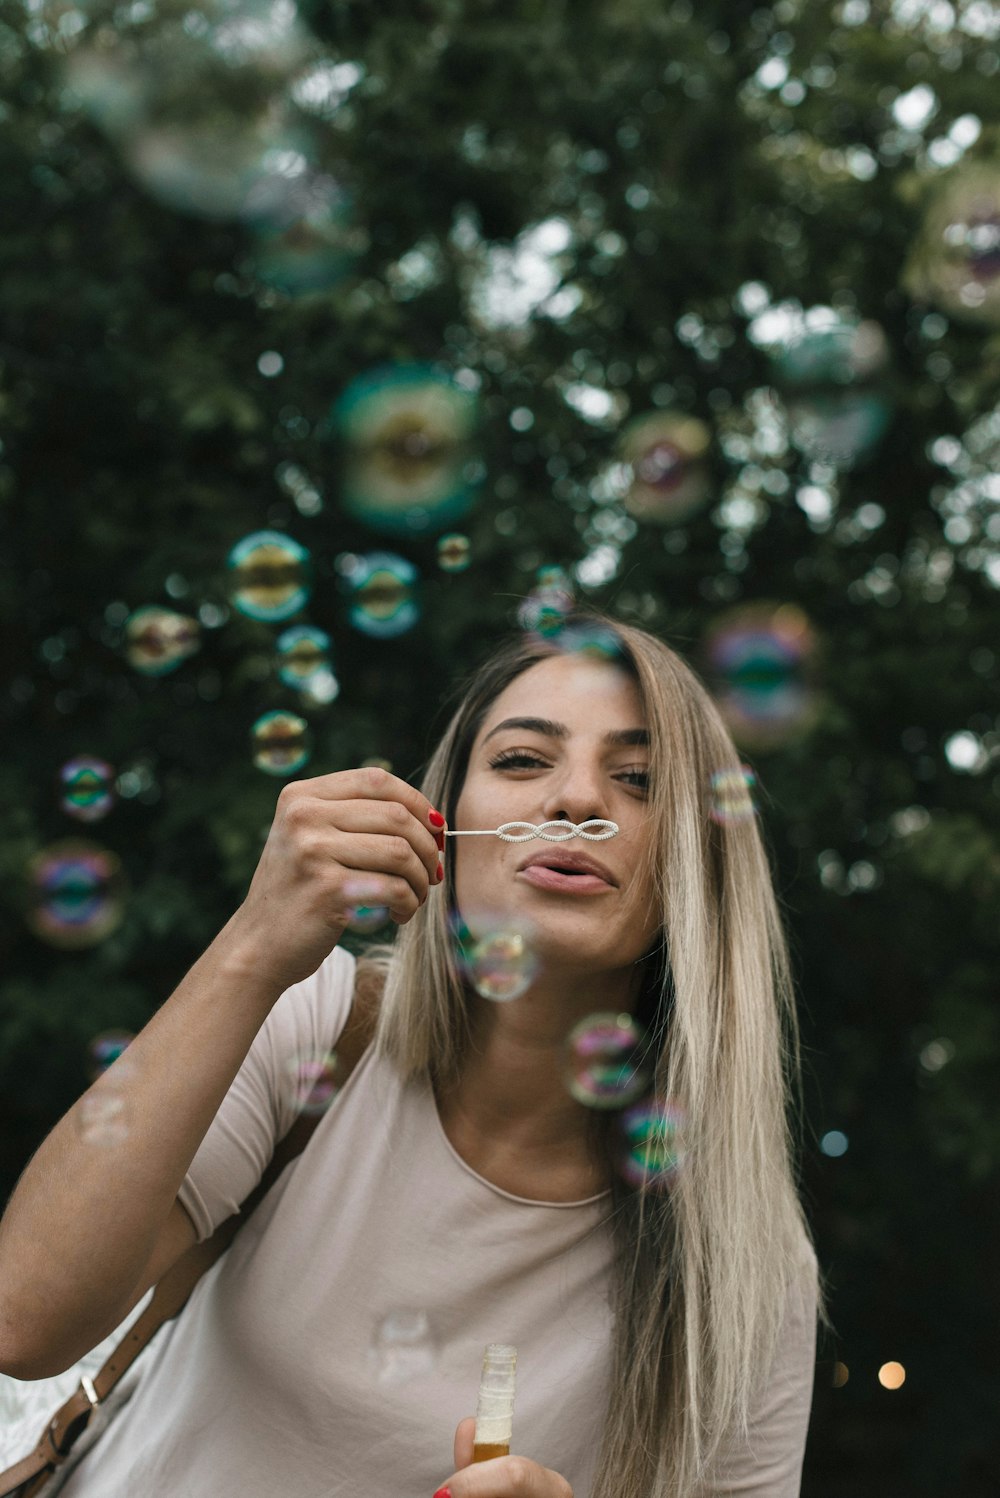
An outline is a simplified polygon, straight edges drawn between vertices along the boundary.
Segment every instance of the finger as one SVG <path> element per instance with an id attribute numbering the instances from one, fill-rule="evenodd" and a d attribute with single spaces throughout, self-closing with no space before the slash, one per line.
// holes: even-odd
<path id="1" fill-rule="evenodd" d="M 566 1479 L 559 1474 L 523 1456 L 514 1455 L 496 1458 L 466 1466 L 452 1474 L 436 1492 L 433 1498 L 441 1498 L 446 1491 L 452 1498 L 573 1498 L 572 1488 Z"/>
<path id="2" fill-rule="evenodd" d="M 338 831 L 350 833 L 372 833 L 392 837 L 405 837 L 425 867 L 430 881 L 434 881 L 440 854 L 437 837 L 432 829 L 418 821 L 409 809 L 398 802 L 349 800 L 341 802 L 334 808 L 329 802 L 315 802 L 319 825 L 334 825 Z"/>
<path id="3" fill-rule="evenodd" d="M 456 1469 L 461 1469 L 470 1465 L 473 1459 L 475 1428 L 475 1417 L 470 1416 L 461 1420 L 456 1430 L 454 1441 L 454 1462 Z"/>
<path id="4" fill-rule="evenodd" d="M 437 866 L 436 849 L 432 873 L 424 861 L 419 858 L 406 838 L 395 834 L 339 833 L 330 836 L 328 856 L 334 859 L 345 871 L 367 872 L 402 878 L 409 884 L 420 901 L 424 901 L 431 885 L 437 883 Z M 321 856 L 327 851 L 321 845 L 317 849 Z"/>
<path id="5" fill-rule="evenodd" d="M 351 799 L 397 801 L 406 806 L 421 825 L 433 827 L 428 815 L 435 809 L 423 793 L 405 781 L 378 766 L 366 766 L 294 782 L 294 786 L 319 798 L 339 801 Z M 285 791 L 294 790 L 291 784 Z"/>

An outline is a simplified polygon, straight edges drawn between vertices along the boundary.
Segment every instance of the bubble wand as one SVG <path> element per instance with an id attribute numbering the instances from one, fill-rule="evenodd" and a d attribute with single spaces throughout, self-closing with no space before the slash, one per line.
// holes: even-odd
<path id="1" fill-rule="evenodd" d="M 538 838 L 555 843 L 567 841 L 576 836 L 591 841 L 602 841 L 614 837 L 620 830 L 617 823 L 605 819 L 591 819 L 577 825 L 567 820 L 548 821 L 538 825 L 523 821 L 513 821 L 502 824 L 496 829 L 457 830 L 445 830 L 445 837 L 494 835 L 507 842 L 519 843 Z"/>

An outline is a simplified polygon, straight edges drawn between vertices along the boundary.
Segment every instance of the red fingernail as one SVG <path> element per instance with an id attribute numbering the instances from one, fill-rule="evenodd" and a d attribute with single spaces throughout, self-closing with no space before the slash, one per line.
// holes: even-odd
<path id="1" fill-rule="evenodd" d="M 429 814 L 429 821 L 432 826 L 436 828 L 444 828 L 446 820 L 444 816 L 436 810 L 432 810 Z M 436 1494 L 433 1498 L 437 1498 Z"/>
<path id="2" fill-rule="evenodd" d="M 433 1498 L 452 1498 L 451 1491 L 448 1487 L 442 1487 L 433 1494 Z"/>
<path id="3" fill-rule="evenodd" d="M 443 832 L 438 832 L 434 834 L 439 852 L 443 853 L 445 849 L 445 841 Z"/>
<path id="4" fill-rule="evenodd" d="M 443 865 L 439 859 L 437 870 L 437 882 L 440 883 L 444 877 L 444 872 Z"/>

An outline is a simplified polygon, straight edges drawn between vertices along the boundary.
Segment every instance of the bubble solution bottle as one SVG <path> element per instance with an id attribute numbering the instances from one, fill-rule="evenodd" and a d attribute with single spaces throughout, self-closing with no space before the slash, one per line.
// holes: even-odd
<path id="1" fill-rule="evenodd" d="M 515 1346 L 502 1344 L 488 1344 L 485 1349 L 478 1398 L 474 1442 L 473 1463 L 509 1455 L 512 1428 L 517 1350 Z"/>

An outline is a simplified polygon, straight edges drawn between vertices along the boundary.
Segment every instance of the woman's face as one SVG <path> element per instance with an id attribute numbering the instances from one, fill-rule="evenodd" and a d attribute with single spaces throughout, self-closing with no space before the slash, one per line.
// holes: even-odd
<path id="1" fill-rule="evenodd" d="M 456 811 L 455 829 L 494 829 L 507 821 L 543 822 L 564 819 L 577 823 L 600 817 L 618 823 L 619 835 L 598 843 L 578 837 L 557 844 L 539 839 L 513 844 L 494 837 L 450 840 L 458 911 L 477 937 L 508 922 L 524 924 L 545 967 L 595 976 L 629 968 L 651 948 L 661 925 L 655 896 L 639 875 L 653 832 L 646 801 L 649 763 L 647 725 L 637 684 L 622 667 L 590 657 L 566 655 L 540 661 L 519 675 L 492 704 L 475 739 Z"/>

